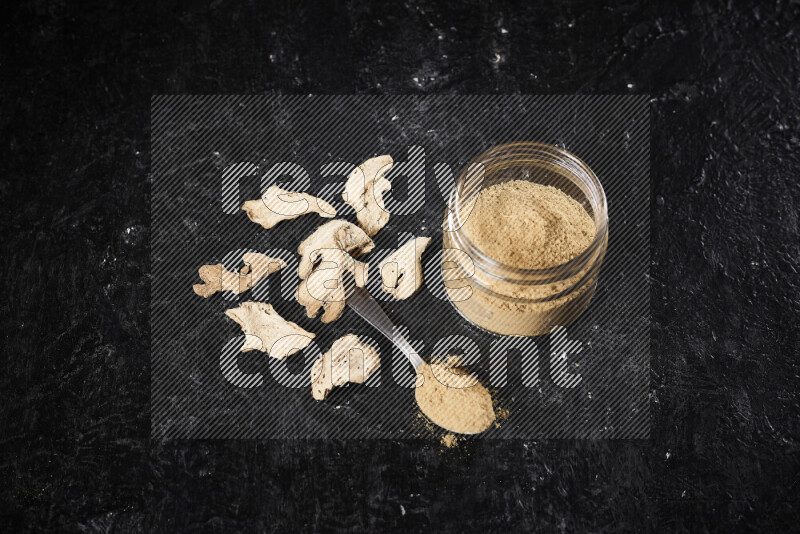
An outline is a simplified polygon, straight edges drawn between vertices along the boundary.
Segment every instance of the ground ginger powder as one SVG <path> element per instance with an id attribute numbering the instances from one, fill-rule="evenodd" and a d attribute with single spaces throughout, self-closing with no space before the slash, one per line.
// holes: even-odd
<path id="1" fill-rule="evenodd" d="M 416 400 L 422 412 L 435 424 L 449 431 L 464 434 L 473 434 L 485 431 L 495 422 L 495 416 L 491 394 L 480 382 L 463 367 L 457 357 L 451 356 L 446 361 L 434 360 L 429 364 L 425 363 L 417 370 L 422 382 L 415 390 Z"/>
<path id="2" fill-rule="evenodd" d="M 481 191 L 460 232 L 485 256 L 505 266 L 529 271 L 554 268 L 573 260 L 593 244 L 597 232 L 594 220 L 579 202 L 557 188 L 534 183 L 526 180 L 514 180 L 493 185 Z M 569 324 L 585 309 L 594 292 L 594 280 L 586 278 L 591 262 L 582 271 L 547 283 L 524 283 L 463 266 L 471 290 L 465 299 L 463 289 L 445 287 L 452 302 L 467 319 L 489 331 L 505 335 L 537 336 L 549 333 L 557 326 Z M 444 248 L 459 247 L 445 231 Z"/>
<path id="3" fill-rule="evenodd" d="M 509 266 L 524 269 L 545 269 L 566 263 L 579 255 L 590 245 L 596 234 L 595 223 L 580 203 L 557 188 L 538 184 L 525 180 L 515 180 L 494 185 L 481 192 L 464 226 L 464 232 L 477 248 L 496 261 Z"/>

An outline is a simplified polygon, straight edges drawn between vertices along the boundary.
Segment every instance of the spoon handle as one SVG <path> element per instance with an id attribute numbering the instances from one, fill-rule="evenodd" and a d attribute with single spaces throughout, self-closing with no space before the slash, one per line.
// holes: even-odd
<path id="1" fill-rule="evenodd" d="M 396 331 L 390 319 L 373 298 L 369 294 L 365 288 L 355 287 L 352 294 L 347 300 L 347 305 L 366 321 L 370 324 L 391 341 L 392 341 L 397 348 L 401 350 L 415 369 L 417 371 L 424 362 L 414 350 L 406 338 Z"/>

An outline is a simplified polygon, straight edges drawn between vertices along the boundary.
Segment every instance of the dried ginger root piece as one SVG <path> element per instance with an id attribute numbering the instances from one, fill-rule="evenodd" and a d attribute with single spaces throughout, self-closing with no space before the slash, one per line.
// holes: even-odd
<path id="1" fill-rule="evenodd" d="M 418 237 L 412 239 L 382 261 L 379 265 L 379 270 L 381 274 L 383 291 L 394 296 L 400 300 L 406 299 L 415 293 L 421 286 L 423 282 L 423 272 L 421 262 L 421 256 L 431 240 L 427 237 Z"/>
<path id="2" fill-rule="evenodd" d="M 360 262 L 354 259 L 346 252 L 338 248 L 316 249 L 310 253 L 309 260 L 317 265 L 307 278 L 300 283 L 295 295 L 299 304 L 306 307 L 307 316 L 311 318 L 316 317 L 320 309 L 325 309 L 321 319 L 322 323 L 329 323 L 335 321 L 343 314 L 348 294 L 345 287 L 345 275 L 351 276 L 358 287 L 364 287 L 367 281 L 368 273 L 368 264 Z"/>
<path id="3" fill-rule="evenodd" d="M 262 279 L 286 267 L 286 262 L 278 258 L 272 258 L 259 253 L 245 253 L 242 257 L 242 261 L 246 264 L 237 272 L 229 272 L 222 264 L 204 265 L 199 268 L 199 275 L 204 283 L 193 285 L 193 291 L 202 297 L 207 298 L 220 291 L 230 291 L 234 294 L 239 294 L 252 288 Z"/>
<path id="4" fill-rule="evenodd" d="M 279 360 L 296 353 L 308 346 L 316 335 L 303 329 L 296 324 L 285 320 L 276 312 L 270 304 L 259 302 L 244 302 L 238 307 L 227 310 L 225 314 L 240 325 L 246 337 L 245 343 L 241 350 L 243 352 L 258 350 L 265 352 L 270 356 Z"/>
<path id="5" fill-rule="evenodd" d="M 337 248 L 356 256 L 370 252 L 374 247 L 374 243 L 365 232 L 355 225 L 344 220 L 339 219 L 325 223 L 320 226 L 299 245 L 298 252 L 301 257 L 298 269 L 298 276 L 302 279 L 307 279 L 314 267 L 314 263 L 311 259 L 311 253 L 316 250 Z"/>
<path id="6" fill-rule="evenodd" d="M 344 201 L 356 210 L 359 226 L 371 237 L 387 224 L 390 214 L 386 210 L 382 196 L 383 192 L 391 189 L 391 183 L 383 177 L 391 168 L 393 164 L 391 156 L 385 155 L 369 159 L 356 168 L 349 176 L 345 186 L 343 197 Z"/>
<path id="7" fill-rule="evenodd" d="M 349 334 L 336 340 L 329 351 L 318 358 L 311 369 L 312 387 L 312 394 L 313 398 L 320 401 L 326 399 L 332 389 L 337 386 L 341 386 L 347 383 L 363 383 L 380 366 L 380 358 L 376 348 L 361 341 L 356 335 Z"/>
<path id="8" fill-rule="evenodd" d="M 268 230 L 284 220 L 294 219 L 308 213 L 316 213 L 326 218 L 332 218 L 336 216 L 336 209 L 325 201 L 317 197 L 304 193 L 291 192 L 280 188 L 276 184 L 267 189 L 261 199 L 248 201 L 243 204 L 241 209 L 246 212 L 249 219 Z"/>

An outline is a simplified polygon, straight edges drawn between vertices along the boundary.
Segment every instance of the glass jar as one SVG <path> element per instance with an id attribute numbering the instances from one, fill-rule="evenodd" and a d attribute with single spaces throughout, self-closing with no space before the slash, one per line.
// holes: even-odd
<path id="1" fill-rule="evenodd" d="M 533 336 L 547 334 L 557 327 L 571 324 L 587 307 L 594 294 L 600 269 L 607 249 L 608 237 L 607 201 L 602 186 L 590 168 L 578 158 L 564 149 L 541 143 L 520 142 L 495 147 L 478 156 L 459 175 L 449 198 L 443 228 L 443 274 L 448 297 L 462 316 L 483 329 L 502 335 Z M 463 231 L 463 226 L 481 191 L 495 184 L 520 179 L 559 189 L 580 203 L 594 220 L 597 234 L 586 250 L 566 263 L 546 269 L 523 269 L 502 264 L 487 255 L 476 246 Z"/>

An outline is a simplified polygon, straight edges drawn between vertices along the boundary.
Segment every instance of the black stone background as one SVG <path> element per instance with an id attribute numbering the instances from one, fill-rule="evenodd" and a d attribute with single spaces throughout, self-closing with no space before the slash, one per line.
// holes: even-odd
<path id="1" fill-rule="evenodd" d="M 796 531 L 798 519 L 798 364 L 800 151 L 800 45 L 797 2 L 623 2 L 610 7 L 587 1 L 518 6 L 503 2 L 462 4 L 390 3 L 380 7 L 326 1 L 311 9 L 287 1 L 269 6 L 220 0 L 208 5 L 53 1 L 3 6 L 0 182 L 3 297 L 0 301 L 4 362 L 2 377 L 2 530 L 197 532 L 270 531 L 671 531 Z M 149 101 L 157 93 L 650 93 L 652 102 L 652 438 L 647 441 L 474 441 L 453 452 L 419 441 L 151 441 L 149 437 L 148 232 Z"/>

